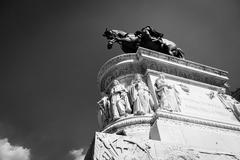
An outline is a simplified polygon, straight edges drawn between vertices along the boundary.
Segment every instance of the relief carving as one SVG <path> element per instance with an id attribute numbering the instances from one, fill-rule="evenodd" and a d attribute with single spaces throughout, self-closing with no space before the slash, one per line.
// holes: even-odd
<path id="1" fill-rule="evenodd" d="M 154 106 L 154 102 L 152 96 L 148 87 L 145 83 L 145 81 L 144 83 L 140 74 L 136 74 L 135 77 L 135 78 L 132 82 L 130 89 L 130 96 L 133 103 L 133 114 L 138 115 L 143 115 L 149 113 L 153 113 L 152 108 Z"/>
<path id="2" fill-rule="evenodd" d="M 210 91 L 210 93 L 207 93 L 207 94 L 211 100 L 215 97 L 215 95 L 213 91 Z"/>
<path id="3" fill-rule="evenodd" d="M 195 155 L 192 153 L 181 151 L 173 151 L 173 152 L 168 154 L 166 158 L 163 160 L 195 160 L 199 159 L 199 156 L 197 154 Z"/>
<path id="4" fill-rule="evenodd" d="M 151 147 L 146 143 L 142 143 L 142 141 L 133 140 L 128 138 L 122 137 L 113 137 L 101 135 L 100 134 L 96 136 L 97 152 L 94 152 L 98 154 L 96 156 L 95 154 L 95 159 L 100 160 L 153 160 L 153 159 L 149 151 L 148 151 Z"/>
<path id="5" fill-rule="evenodd" d="M 131 83 L 126 89 L 117 79 L 113 80 L 113 84 L 108 93 L 108 94 L 104 95 L 102 99 L 98 102 L 99 106 L 98 115 L 98 119 L 100 128 L 104 127 L 111 122 L 130 115 L 142 115 L 149 114 L 153 113 L 154 102 L 152 96 L 148 87 L 144 81 L 143 81 L 141 76 L 140 74 L 136 74 Z"/>
<path id="6" fill-rule="evenodd" d="M 218 92 L 218 96 L 219 98 L 225 106 L 227 110 L 228 110 L 234 114 L 236 118 L 240 121 L 240 103 L 235 99 L 231 96 L 224 93 L 226 92 L 222 89 L 221 88 Z"/>
<path id="7" fill-rule="evenodd" d="M 240 153 L 227 153 L 219 151 L 209 151 L 204 149 L 196 148 L 189 148 L 185 146 L 176 145 L 170 144 L 165 144 L 158 141 L 152 141 L 140 139 L 132 137 L 101 133 L 97 133 L 95 139 L 95 143 L 94 158 L 92 159 L 99 160 L 240 160 Z"/>
<path id="8" fill-rule="evenodd" d="M 162 110 L 166 110 L 172 112 L 181 112 L 181 107 L 180 109 L 181 104 L 181 100 L 179 96 L 179 93 L 175 86 L 171 85 L 166 82 L 164 74 L 161 73 L 159 76 L 160 77 L 156 79 L 155 84 L 155 90 L 159 104 L 159 109 Z"/>
<path id="9" fill-rule="evenodd" d="M 108 96 L 106 95 L 104 95 L 98 103 L 97 101 L 98 105 L 98 111 L 97 115 L 99 127 L 102 128 L 110 121 L 111 117 L 110 106 L 111 108 L 110 103 L 110 101 Z"/>
<path id="10" fill-rule="evenodd" d="M 111 105 L 113 116 L 113 120 L 119 119 L 119 118 L 123 116 L 128 116 L 126 115 L 131 114 L 132 110 L 130 106 L 129 100 L 127 94 L 128 92 L 126 88 L 121 84 L 120 84 L 118 80 L 114 80 L 113 83 L 113 87 L 112 87 L 110 92 L 111 100 Z"/>

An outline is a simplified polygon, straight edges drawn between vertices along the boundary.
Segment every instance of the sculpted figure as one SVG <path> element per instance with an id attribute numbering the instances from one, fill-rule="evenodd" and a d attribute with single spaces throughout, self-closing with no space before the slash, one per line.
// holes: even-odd
<path id="1" fill-rule="evenodd" d="M 184 52 L 179 48 L 177 48 L 176 44 L 173 42 L 165 38 L 163 38 L 164 34 L 159 32 L 158 32 L 151 27 L 149 26 L 148 26 L 141 29 L 141 42 L 140 46 L 150 49 L 156 50 L 157 51 L 162 52 L 169 55 L 184 59 Z"/>
<path id="2" fill-rule="evenodd" d="M 103 35 L 103 36 L 107 38 L 108 42 L 107 46 L 110 50 L 115 42 L 119 44 L 124 53 L 135 53 L 137 50 L 139 46 L 153 50 L 167 54 L 173 56 L 184 59 L 184 52 L 179 48 L 177 48 L 175 43 L 167 39 L 163 38 L 164 34 L 156 31 L 152 27 L 148 26 L 143 28 L 139 31 L 134 32 L 136 33 L 129 33 L 119 30 L 112 30 L 106 29 Z"/>
<path id="3" fill-rule="evenodd" d="M 98 103 L 99 107 L 98 112 L 98 116 L 97 114 L 98 119 L 99 127 L 102 128 L 111 120 L 110 105 L 109 97 L 105 95 L 105 97 L 104 95 L 102 99 L 101 97 L 101 99 Z"/>
<path id="4" fill-rule="evenodd" d="M 240 104 L 236 99 L 233 104 L 233 110 L 236 117 L 240 122 Z"/>
<path id="5" fill-rule="evenodd" d="M 131 88 L 130 89 L 130 93 L 131 99 L 133 103 L 133 113 L 137 115 L 143 115 L 148 113 L 152 113 L 153 112 L 151 107 L 153 107 L 154 103 L 150 92 L 149 89 L 145 83 L 144 83 L 140 74 L 136 74 L 134 79 L 132 82 Z"/>
<path id="6" fill-rule="evenodd" d="M 125 87 L 121 84 L 120 84 L 118 80 L 114 80 L 113 83 L 113 87 L 112 87 L 110 92 L 111 96 L 111 106 L 113 118 L 114 121 L 122 116 L 126 116 L 132 112 L 127 94 L 127 91 Z"/>
<path id="7" fill-rule="evenodd" d="M 142 38 L 146 38 L 144 39 L 147 40 L 149 39 L 153 41 L 158 41 L 162 42 L 162 37 L 165 35 L 162 33 L 160 33 L 155 30 L 149 26 L 145 27 L 141 29 Z M 137 32 L 136 33 L 137 35 Z"/>
<path id="8" fill-rule="evenodd" d="M 161 109 L 173 112 L 179 112 L 181 111 L 180 107 L 181 103 L 181 101 L 178 94 L 180 93 L 175 89 L 175 87 L 168 84 L 165 80 L 165 76 L 162 74 L 160 74 L 158 79 L 155 82 L 155 88 L 156 93 L 159 103 L 159 105 L 160 109 Z"/>
<path id="9" fill-rule="evenodd" d="M 225 92 L 222 88 L 222 90 L 219 90 L 218 95 L 220 96 L 220 100 L 224 100 L 222 101 L 226 108 L 228 110 L 234 113 L 235 117 L 240 121 L 240 104 L 236 99 L 229 95 L 225 94 Z"/>

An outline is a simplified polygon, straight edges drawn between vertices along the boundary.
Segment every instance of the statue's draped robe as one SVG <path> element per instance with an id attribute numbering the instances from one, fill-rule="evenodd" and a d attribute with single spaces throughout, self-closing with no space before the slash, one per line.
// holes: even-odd
<path id="1" fill-rule="evenodd" d="M 99 104 L 99 108 L 97 117 L 98 119 L 98 121 L 100 128 L 104 127 L 109 121 L 111 117 L 110 108 L 110 102 L 107 96 L 104 96 L 100 101 L 98 104 Z"/>
<path id="2" fill-rule="evenodd" d="M 139 83 L 134 83 L 130 89 L 130 94 L 133 104 L 133 114 L 141 114 L 152 113 L 151 105 L 152 107 L 153 105 L 153 101 L 152 97 L 148 88 L 144 82 L 137 82 Z"/>
<path id="3" fill-rule="evenodd" d="M 179 96 L 179 94 L 175 87 L 173 86 L 168 85 L 166 82 L 162 82 L 158 88 L 157 87 L 156 92 L 159 102 L 160 108 L 166 110 L 175 112 L 179 112 L 181 111 L 180 107 L 181 103 Z"/>
<path id="4" fill-rule="evenodd" d="M 120 118 L 118 117 L 126 113 L 130 113 L 131 111 L 130 105 L 129 102 L 127 95 L 126 90 L 124 86 L 120 84 L 119 84 L 115 86 L 111 89 L 111 100 L 112 110 L 112 114 L 113 118 Z"/>

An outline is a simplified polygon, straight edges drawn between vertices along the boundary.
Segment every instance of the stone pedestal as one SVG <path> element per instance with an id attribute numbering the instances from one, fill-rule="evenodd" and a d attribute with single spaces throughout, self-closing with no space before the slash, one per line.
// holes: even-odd
<path id="1" fill-rule="evenodd" d="M 225 94 L 224 84 L 228 81 L 227 72 L 225 71 L 190 61 L 177 58 L 143 48 L 139 48 L 137 53 L 123 54 L 113 58 L 106 62 L 99 71 L 98 78 L 98 82 L 101 93 L 108 96 L 109 104 L 105 109 L 101 108 L 99 112 L 105 118 L 99 118 L 102 127 L 101 132 L 97 132 L 94 141 L 86 159 L 106 160 L 115 159 L 145 159 L 168 160 L 182 159 L 187 160 L 217 160 L 240 159 L 240 132 L 239 113 L 240 107 L 238 102 L 230 96 Z M 142 115 L 130 113 L 115 119 L 111 118 L 111 89 L 113 85 L 113 80 L 118 80 L 126 89 L 129 95 L 135 74 L 140 74 L 144 82 L 147 86 L 153 100 L 151 107 L 151 112 L 142 114 Z M 133 103 L 129 96 L 131 106 L 133 110 Z M 103 114 L 107 111 L 110 115 Z"/>

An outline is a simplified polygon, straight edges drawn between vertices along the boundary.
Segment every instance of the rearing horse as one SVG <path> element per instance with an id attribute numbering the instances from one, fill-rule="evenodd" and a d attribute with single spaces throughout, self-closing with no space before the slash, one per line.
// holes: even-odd
<path id="1" fill-rule="evenodd" d="M 114 43 L 117 42 L 119 44 L 120 44 L 122 50 L 126 53 L 134 53 L 136 52 L 139 45 L 140 40 L 139 37 L 138 37 L 131 33 L 127 33 L 123 31 L 119 30 L 110 30 L 106 29 L 103 35 L 105 37 L 108 39 L 108 43 L 107 45 L 108 49 L 111 49 Z"/>

